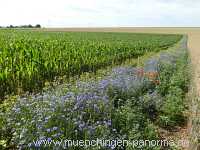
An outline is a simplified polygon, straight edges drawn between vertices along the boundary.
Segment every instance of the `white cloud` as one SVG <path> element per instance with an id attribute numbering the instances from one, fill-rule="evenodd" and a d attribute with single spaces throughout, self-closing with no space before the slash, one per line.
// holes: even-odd
<path id="1" fill-rule="evenodd" d="M 39 23 L 43 26 L 54 27 L 70 27 L 77 26 L 75 27 L 100 26 L 200 26 L 200 1 L 196 0 L 192 0 L 188 1 L 184 0 L 139 0 L 141 1 L 135 0 L 0 0 L 0 25 L 5 26 L 11 24 L 15 25 L 30 24 L 35 24 Z"/>

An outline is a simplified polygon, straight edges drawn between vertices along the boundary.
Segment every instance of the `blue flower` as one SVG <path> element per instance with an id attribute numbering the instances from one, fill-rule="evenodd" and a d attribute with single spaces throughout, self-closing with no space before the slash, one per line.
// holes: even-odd
<path id="1" fill-rule="evenodd" d="M 50 138 L 47 138 L 48 143 L 49 142 L 53 139 L 49 137 Z"/>
<path id="2" fill-rule="evenodd" d="M 49 133 L 50 131 L 51 133 L 51 129 L 50 129 L 45 130 Z"/>
<path id="3" fill-rule="evenodd" d="M 58 127 L 53 127 L 53 129 L 54 131 L 58 129 Z"/>

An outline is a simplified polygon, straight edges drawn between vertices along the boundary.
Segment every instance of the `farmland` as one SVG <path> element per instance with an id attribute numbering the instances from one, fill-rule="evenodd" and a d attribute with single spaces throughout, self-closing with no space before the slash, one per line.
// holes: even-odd
<path id="1" fill-rule="evenodd" d="M 8 94 L 17 94 L 23 91 L 28 91 L 41 90 L 44 86 L 46 81 L 52 81 L 57 76 L 66 76 L 68 77 L 81 74 L 82 72 L 95 71 L 100 68 L 121 62 L 129 58 L 135 58 L 149 52 L 162 50 L 168 48 L 178 41 L 182 37 L 179 35 L 157 35 L 122 33 L 101 33 L 73 32 L 65 33 L 53 32 L 55 33 L 43 32 L 19 31 L 15 30 L 11 31 L 5 30 L 0 30 L 0 66 L 1 70 L 0 75 L 0 96 L 2 97 Z"/>
<path id="2" fill-rule="evenodd" d="M 186 93 L 188 92 L 190 80 L 189 77 L 189 61 L 187 47 L 187 36 L 177 35 L 121 33 L 57 32 L 5 30 L 0 30 L 0 34 L 1 90 L 0 92 L 2 97 L 11 94 L 20 94 L 19 90 L 31 92 L 24 96 L 17 96 L 13 103 L 11 98 L 5 99 L 1 107 L 1 137 L 0 142 L 3 148 L 25 149 L 32 148 L 46 148 L 43 141 L 49 142 L 62 139 L 81 140 L 106 139 L 109 140 L 115 140 L 119 139 L 132 141 L 143 140 L 159 140 L 162 138 L 159 129 L 171 130 L 186 123 L 187 119 L 184 113 L 187 109 Z M 69 78 L 77 75 L 81 76 L 84 72 L 91 73 L 97 79 L 87 78 L 81 78 L 72 83 L 67 81 L 55 87 L 43 90 L 45 83 L 54 81 L 59 76 Z M 127 144 L 121 146 L 117 145 L 108 144 L 103 146 L 88 147 L 90 149 L 154 149 L 156 150 L 164 148 L 159 145 L 152 147 L 146 145 L 140 144 L 135 147 Z M 131 63 L 127 66 L 119 65 L 128 59 L 139 60 L 144 62 L 136 65 Z M 77 147 L 69 147 L 62 142 L 59 149 L 77 149 Z M 100 79 L 99 76 L 106 66 L 110 67 Z M 48 149 L 54 149 L 59 148 L 52 144 L 48 144 Z M 153 55 L 147 58 L 142 59 L 147 55 L 153 51 Z M 164 147 L 175 149 L 176 145 Z M 89 149 L 86 146 L 81 149 Z"/>

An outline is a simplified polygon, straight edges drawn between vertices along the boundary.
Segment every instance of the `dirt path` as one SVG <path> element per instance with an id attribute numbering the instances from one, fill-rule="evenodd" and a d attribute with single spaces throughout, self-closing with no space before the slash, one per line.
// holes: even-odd
<path id="1" fill-rule="evenodd" d="M 193 67 L 193 71 L 194 75 L 193 76 L 193 85 L 196 86 L 192 88 L 192 92 L 196 92 L 195 93 L 198 99 L 192 99 L 191 110 L 191 115 L 190 113 L 191 118 L 189 123 L 188 126 L 188 132 L 191 133 L 191 140 L 194 141 L 195 145 L 193 145 L 192 144 L 191 149 L 199 150 L 200 148 L 200 144 L 197 144 L 196 146 L 196 141 L 198 141 L 200 140 L 196 138 L 199 138 L 200 134 L 200 125 L 195 122 L 200 122 L 200 109 L 199 111 L 200 106 L 200 102 L 198 101 L 200 97 L 200 31 L 196 31 L 198 32 L 193 32 L 189 33 L 188 46 L 190 51 L 191 61 Z"/>
<path id="2" fill-rule="evenodd" d="M 189 33 L 188 46 L 190 51 L 191 59 L 192 64 L 194 68 L 194 77 L 196 85 L 196 88 L 198 96 L 200 96 L 200 30 L 196 32 L 193 32 Z"/>

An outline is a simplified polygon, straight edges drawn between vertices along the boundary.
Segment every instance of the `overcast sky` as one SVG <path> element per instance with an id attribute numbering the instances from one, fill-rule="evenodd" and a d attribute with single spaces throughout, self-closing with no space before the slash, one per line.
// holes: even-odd
<path id="1" fill-rule="evenodd" d="M 33 24 L 40 24 L 46 27 L 98 27 L 137 26 L 200 26 L 200 0 L 0 0 L 0 26 L 14 25 Z"/>

